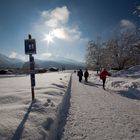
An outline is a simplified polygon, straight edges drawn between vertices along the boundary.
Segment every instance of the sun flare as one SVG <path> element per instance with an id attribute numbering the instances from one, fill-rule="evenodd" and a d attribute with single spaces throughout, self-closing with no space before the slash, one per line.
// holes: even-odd
<path id="1" fill-rule="evenodd" d="M 45 36 L 44 40 L 47 41 L 48 44 L 53 43 L 55 41 L 53 40 L 54 36 L 53 35 L 49 33 L 50 34 L 45 34 Z"/>

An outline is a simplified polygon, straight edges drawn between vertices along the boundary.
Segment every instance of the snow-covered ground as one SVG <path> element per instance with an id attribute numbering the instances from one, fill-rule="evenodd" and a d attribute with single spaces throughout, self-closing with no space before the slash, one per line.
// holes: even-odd
<path id="1" fill-rule="evenodd" d="M 58 114 L 59 114 L 59 107 L 61 104 L 64 96 L 67 91 L 67 89 L 71 74 L 69 73 L 54 72 L 54 73 L 41 74 L 37 74 L 36 77 L 35 96 L 36 100 L 32 103 L 31 100 L 30 77 L 25 75 L 21 76 L 13 77 L 12 76 L 8 77 L 3 77 L 5 76 L 0 77 L 0 140 L 17 140 L 21 139 L 30 140 L 36 140 L 51 139 L 47 137 L 52 137 L 51 134 L 55 132 L 53 125 L 56 127 Z"/>
<path id="2" fill-rule="evenodd" d="M 103 90 L 102 86 L 102 82 L 95 72 L 90 72 L 90 76 L 88 84 L 84 82 L 79 83 L 76 75 L 73 75 L 72 79 L 71 96 L 69 108 L 67 117 L 65 120 L 65 124 L 63 129 L 61 130 L 60 135 L 62 140 L 139 140 L 140 138 L 140 95 L 140 78 L 139 66 L 132 69 L 130 74 L 130 69 L 126 71 L 121 71 L 117 73 L 110 77 L 108 77 L 106 85 L 106 90 Z"/>
<path id="3" fill-rule="evenodd" d="M 127 96 L 131 98 L 135 98 L 139 100 L 140 98 L 140 65 L 139 65 L 132 67 L 126 70 L 122 70 L 118 72 L 114 73 L 112 73 L 112 76 L 107 78 L 106 82 L 106 86 L 110 91 L 119 93 L 123 96 Z M 90 79 L 92 81 L 99 84 L 102 84 L 102 82 L 99 77 L 100 76 L 97 76 L 95 72 L 91 72 Z M 123 93 L 123 94 L 120 93 L 124 92 Z"/>
<path id="4" fill-rule="evenodd" d="M 89 83 L 88 81 L 87 85 L 85 82 L 79 83 L 77 75 L 73 73 L 72 81 L 70 77 L 72 71 L 68 72 L 58 72 L 42 74 L 36 74 L 35 98 L 37 99 L 33 102 L 31 100 L 30 77 L 25 75 L 21 76 L 1 76 L 0 79 L 0 140 L 17 140 L 21 139 L 26 140 L 91 140 L 139 140 L 140 134 L 140 66 L 136 66 L 127 70 L 118 72 L 107 78 L 105 92 L 102 88 L 102 82 L 99 77 L 94 71 L 90 71 Z"/>

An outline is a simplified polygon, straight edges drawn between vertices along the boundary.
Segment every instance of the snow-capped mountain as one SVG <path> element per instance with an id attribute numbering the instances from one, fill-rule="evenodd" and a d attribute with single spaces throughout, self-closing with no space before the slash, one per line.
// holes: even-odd
<path id="1" fill-rule="evenodd" d="M 50 57 L 46 60 L 43 60 L 35 59 L 36 64 L 40 65 L 39 66 L 47 68 L 52 67 L 56 67 L 60 69 L 62 69 L 62 67 L 66 69 L 74 69 L 85 68 L 85 64 L 83 62 L 79 62 L 75 60 L 62 57 L 52 56 L 54 57 Z"/>
<path id="2" fill-rule="evenodd" d="M 85 68 L 85 64 L 81 62 L 80 62 L 70 59 L 62 57 L 57 57 L 53 56 L 53 57 L 48 58 L 50 59 L 42 60 L 35 58 L 35 62 L 38 67 L 46 68 L 55 67 L 59 68 L 60 69 L 64 68 L 67 69 L 74 69 Z M 24 67 L 22 66 L 26 63 L 30 63 L 28 62 L 23 62 L 22 60 L 18 59 L 16 59 L 10 58 L 2 54 L 0 54 L 0 68 L 19 68 Z"/>
<path id="3" fill-rule="evenodd" d="M 22 66 L 24 62 L 21 60 L 20 59 L 16 59 L 10 58 L 2 54 L 0 54 L 0 68 L 15 68 L 22 67 Z"/>
<path id="4" fill-rule="evenodd" d="M 77 63 L 82 64 L 82 63 L 85 64 L 82 62 L 78 61 L 68 58 L 66 58 L 58 56 L 52 56 L 50 57 L 46 60 L 51 61 L 52 61 L 64 63 L 73 63 L 71 64 L 75 63 L 73 64 L 79 64 Z"/>

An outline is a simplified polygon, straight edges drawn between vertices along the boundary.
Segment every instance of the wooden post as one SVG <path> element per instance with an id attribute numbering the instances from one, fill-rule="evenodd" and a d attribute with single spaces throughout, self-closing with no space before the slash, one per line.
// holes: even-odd
<path id="1" fill-rule="evenodd" d="M 34 38 L 33 40 L 31 36 L 29 33 L 28 37 L 29 38 L 24 40 L 25 46 L 25 54 L 29 55 L 29 59 L 30 73 L 31 86 L 32 100 L 32 102 L 35 98 L 34 88 L 35 84 L 35 66 L 33 54 L 36 54 L 36 42 Z"/>
<path id="2" fill-rule="evenodd" d="M 31 86 L 32 100 L 32 102 L 35 98 L 34 88 L 35 84 L 34 85 L 35 81 L 35 73 L 31 73 L 34 71 L 34 58 L 31 53 L 30 55 L 29 53 L 29 57 L 30 69 L 30 74 Z M 28 38 L 31 39 L 31 35 L 29 33 Z"/>

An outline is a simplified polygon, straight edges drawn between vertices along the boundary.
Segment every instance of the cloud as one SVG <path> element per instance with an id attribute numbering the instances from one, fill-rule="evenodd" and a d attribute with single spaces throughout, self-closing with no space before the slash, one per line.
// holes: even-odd
<path id="1" fill-rule="evenodd" d="M 50 19 L 50 20 L 45 22 L 45 26 L 46 25 L 49 27 L 54 28 L 58 26 L 59 24 L 57 20 L 55 19 Z"/>
<path id="2" fill-rule="evenodd" d="M 11 51 L 11 55 L 10 53 L 9 58 L 18 59 L 23 60 L 21 61 L 26 61 L 27 59 L 28 58 L 24 55 L 22 55 L 18 53 L 13 51 L 12 53 Z"/>
<path id="3" fill-rule="evenodd" d="M 62 27 L 64 28 L 57 28 L 51 31 L 53 32 L 51 32 L 52 36 L 53 36 L 59 39 L 70 41 L 72 41 L 80 39 L 81 34 L 80 30 L 79 32 L 76 28 Z"/>
<path id="4" fill-rule="evenodd" d="M 54 28 L 59 26 L 59 25 L 67 23 L 68 19 L 69 19 L 69 15 L 70 13 L 66 6 L 62 6 L 64 7 L 58 7 L 53 10 L 45 11 L 41 12 L 41 15 L 44 20 L 45 20 L 45 24 L 49 27 L 50 27 Z"/>
<path id="5" fill-rule="evenodd" d="M 41 19 L 40 20 L 36 25 L 36 32 L 40 33 L 44 35 L 44 37 L 48 35 L 48 34 L 51 35 L 51 38 L 56 39 L 68 41 L 72 41 L 77 40 L 81 38 L 81 34 L 82 34 L 78 28 L 79 27 L 73 26 L 68 26 L 67 24 L 69 20 L 69 18 L 70 12 L 66 6 L 62 6 L 64 7 L 57 7 L 54 9 L 43 11 L 40 14 Z M 45 39 L 44 39 L 42 40 L 47 40 Z"/>
<path id="6" fill-rule="evenodd" d="M 57 55 L 61 56 L 62 57 L 71 57 L 74 59 L 84 60 L 85 47 L 88 41 L 88 38 L 84 38 L 82 37 L 82 33 L 77 25 L 74 25 L 72 21 L 70 21 L 70 15 L 71 13 L 67 7 L 68 6 L 63 6 L 61 7 L 57 7 L 53 9 L 45 10 L 40 12 L 40 17 L 38 20 L 34 25 L 35 25 L 32 31 L 35 36 L 37 39 L 37 47 L 38 49 L 41 45 L 42 47 L 40 48 L 40 55 L 39 53 L 34 57 L 37 57 L 37 59 L 45 59 L 49 57 L 49 59 Z M 47 50 L 46 52 L 46 48 L 47 46 Z M 41 51 L 42 52 L 44 53 L 41 54 Z"/>
<path id="7" fill-rule="evenodd" d="M 59 39 L 67 39 L 68 37 L 66 30 L 67 29 L 61 28 L 57 28 L 53 30 L 52 33 L 53 36 L 58 38 Z"/>
<path id="8" fill-rule="evenodd" d="M 129 20 L 125 19 L 122 19 L 120 22 L 120 26 L 123 28 L 134 29 L 136 27 L 134 23 Z"/>

